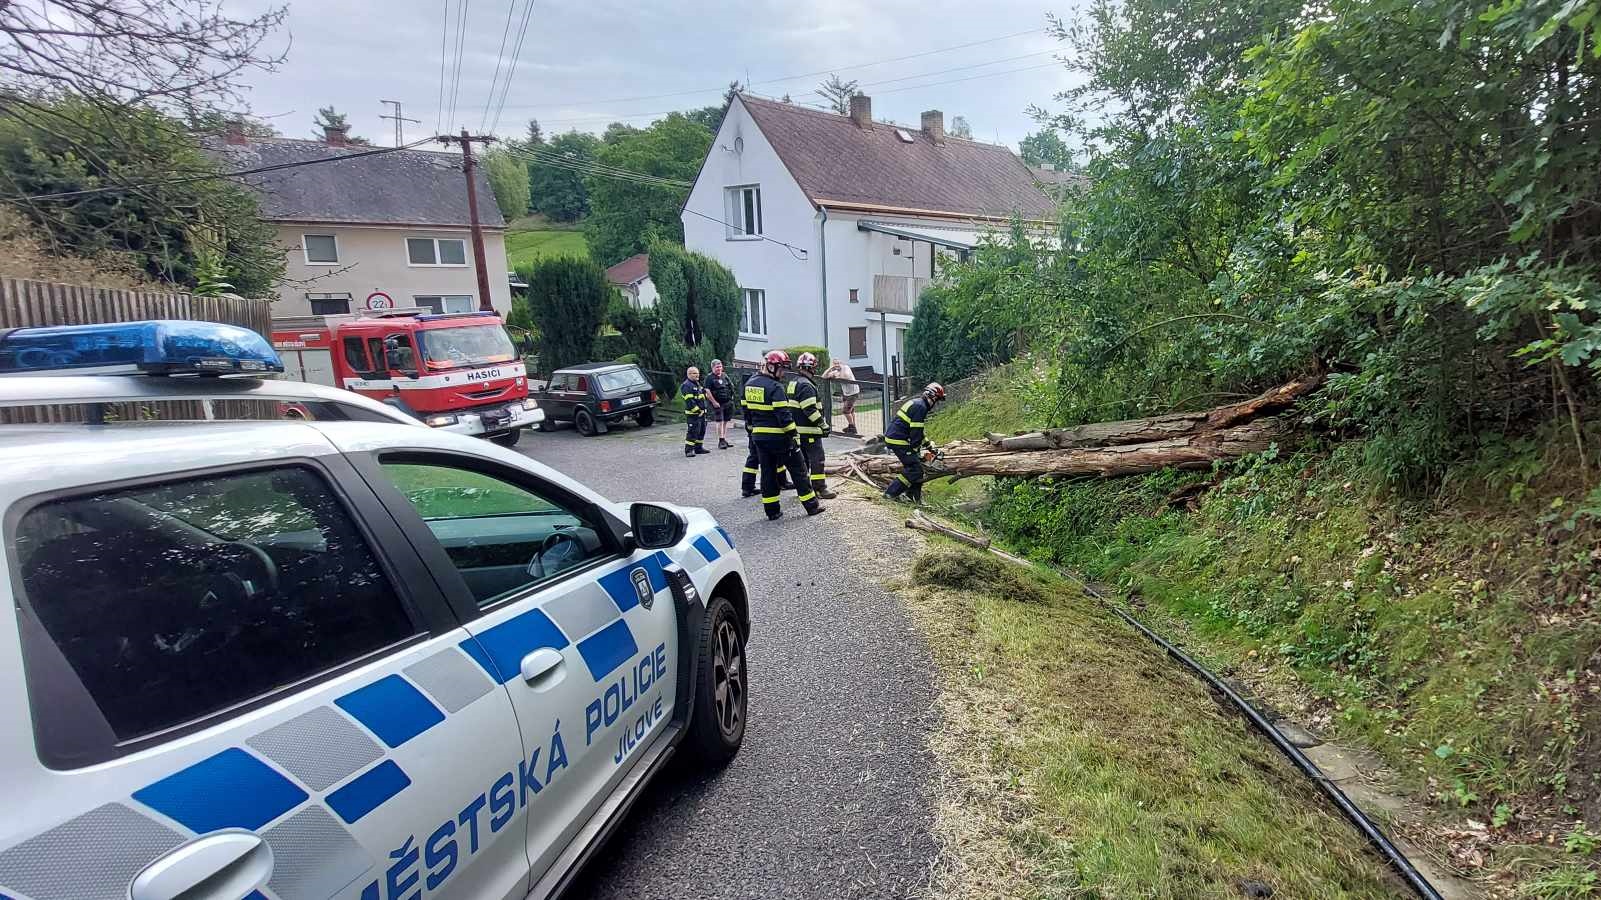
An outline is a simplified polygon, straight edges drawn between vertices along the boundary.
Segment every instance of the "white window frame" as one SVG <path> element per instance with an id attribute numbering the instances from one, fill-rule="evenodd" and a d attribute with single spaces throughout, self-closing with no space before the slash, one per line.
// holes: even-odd
<path id="1" fill-rule="evenodd" d="M 303 255 L 304 264 L 308 266 L 332 266 L 340 264 L 340 254 L 337 233 L 328 233 L 315 232 L 302 234 L 301 248 Z M 307 237 L 326 237 L 334 242 L 334 259 L 330 261 L 314 261 L 309 258 L 309 251 L 307 244 Z"/>
<path id="2" fill-rule="evenodd" d="M 761 204 L 761 191 L 759 183 L 726 187 L 725 192 L 725 206 L 728 240 L 761 240 L 764 232 Z M 745 205 L 744 201 L 747 194 L 751 196 L 755 230 L 751 230 L 751 223 L 746 220 L 744 213 Z"/>
<path id="3" fill-rule="evenodd" d="M 741 288 L 742 309 L 741 313 L 740 334 L 742 338 L 765 341 L 768 337 L 769 320 L 766 305 L 765 289 Z M 751 310 L 753 298 L 758 301 L 759 311 L 759 322 L 754 323 L 762 330 L 752 330 Z"/>
<path id="4" fill-rule="evenodd" d="M 409 267 L 432 268 L 467 268 L 469 256 L 467 252 L 466 238 L 446 238 L 410 236 L 403 239 L 403 248 Z M 430 241 L 432 245 L 434 263 L 420 263 L 412 261 L 410 250 L 410 241 Z M 462 263 L 449 263 L 441 262 L 440 245 L 444 242 L 455 242 L 462 245 Z"/>
<path id="5" fill-rule="evenodd" d="M 436 295 L 413 295 L 413 301 L 415 306 L 424 307 L 422 301 L 436 299 L 440 301 L 440 313 L 472 312 L 477 310 L 477 298 L 473 295 L 451 295 L 440 294 Z M 447 302 L 454 300 L 466 300 L 465 307 L 458 309 L 452 309 L 448 308 Z"/>

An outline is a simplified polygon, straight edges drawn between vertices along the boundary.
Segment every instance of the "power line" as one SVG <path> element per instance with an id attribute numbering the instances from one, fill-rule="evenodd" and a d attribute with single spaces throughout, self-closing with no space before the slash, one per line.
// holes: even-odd
<path id="1" fill-rule="evenodd" d="M 990 73 L 986 73 L 960 78 L 914 85 L 876 92 L 881 95 L 968 81 L 1001 76 L 1049 68 L 1059 68 L 1061 63 L 1053 62 Z"/>
<path id="2" fill-rule="evenodd" d="M 613 167 L 593 161 L 553 154 L 534 152 L 524 148 L 507 148 L 509 153 L 537 163 L 595 176 L 632 181 L 653 186 L 684 188 L 692 187 L 691 183 L 665 177 Z"/>
<path id="3" fill-rule="evenodd" d="M 441 53 L 438 106 L 436 113 L 436 133 L 441 131 L 443 127 L 445 79 L 448 55 L 447 48 L 450 19 L 450 0 L 444 0 L 444 20 L 441 35 Z"/>
<path id="4" fill-rule="evenodd" d="M 329 157 L 323 157 L 229 172 L 207 173 L 135 184 L 110 185 L 96 188 L 8 198 L 4 198 L 9 202 L 66 199 L 122 191 L 135 191 L 147 188 L 204 181 L 229 179 L 321 164 L 332 163 L 392 153 L 412 148 L 436 140 L 433 135 L 398 147 L 381 148 Z"/>
<path id="5" fill-rule="evenodd" d="M 503 28 L 502 40 L 496 58 L 496 65 L 484 107 L 480 125 L 480 131 L 484 131 L 489 118 L 489 109 L 493 102 L 498 86 L 499 78 L 504 60 L 505 49 L 517 8 L 517 0 L 509 0 L 506 22 Z"/>
<path id="6" fill-rule="evenodd" d="M 497 128 L 505 107 L 520 58 L 535 5 L 535 0 L 526 0 L 523 17 L 519 30 L 519 34 L 513 50 L 505 82 L 502 87 L 500 100 L 490 127 L 491 132 Z"/>
<path id="7" fill-rule="evenodd" d="M 1035 28 L 986 39 L 921 52 L 898 57 L 784 76 L 776 78 L 750 82 L 747 87 L 758 84 L 770 84 L 796 80 L 898 62 L 1011 39 L 1031 34 L 1043 33 Z M 512 105 L 511 109 L 536 109 L 567 105 L 617 103 L 661 99 L 715 92 L 720 93 L 727 89 L 725 85 L 714 88 L 699 89 L 652 95 L 537 104 Z"/>
<path id="8" fill-rule="evenodd" d="M 746 235 L 746 237 L 757 237 L 764 241 L 784 247 L 798 260 L 805 261 L 808 257 L 808 251 L 804 248 L 797 247 L 791 244 L 771 238 L 765 235 Z M 718 223 L 730 228 L 738 228 L 733 224 L 713 216 L 708 215 L 683 207 L 681 211 L 710 221 Z"/>
<path id="9" fill-rule="evenodd" d="M 457 31 L 450 103 L 446 124 L 447 128 L 454 129 L 460 86 L 460 77 L 464 51 L 467 16 L 470 0 L 458 0 Z"/>
<path id="10" fill-rule="evenodd" d="M 864 83 L 858 87 L 874 87 L 880 85 L 902 82 L 930 76 L 970 70 L 992 65 L 1056 53 L 1056 48 L 973 64 L 877 81 Z"/>

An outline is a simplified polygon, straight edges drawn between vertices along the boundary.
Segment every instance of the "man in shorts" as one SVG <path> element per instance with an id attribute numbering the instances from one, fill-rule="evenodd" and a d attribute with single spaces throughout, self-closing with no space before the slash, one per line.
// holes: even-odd
<path id="1" fill-rule="evenodd" d="M 847 421 L 847 427 L 840 432 L 845 435 L 858 436 L 854 412 L 861 389 L 857 383 L 852 369 L 835 359 L 822 375 L 823 378 L 841 381 L 842 405 L 842 412 Z"/>
<path id="2" fill-rule="evenodd" d="M 713 360 L 711 368 L 711 376 L 705 380 L 706 393 L 711 402 L 711 420 L 715 425 L 717 433 L 719 449 L 727 449 L 732 446 L 727 439 L 734 410 L 734 385 L 731 378 L 727 376 L 723 362 L 719 360 Z"/>

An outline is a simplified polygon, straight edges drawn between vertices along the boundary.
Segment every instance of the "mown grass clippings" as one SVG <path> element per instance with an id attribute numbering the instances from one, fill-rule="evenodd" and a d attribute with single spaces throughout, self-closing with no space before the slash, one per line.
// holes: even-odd
<path id="1" fill-rule="evenodd" d="M 938 586 L 986 593 L 998 598 L 1027 603 L 1045 603 L 1049 595 L 1039 579 L 984 552 L 951 545 L 928 551 L 918 557 L 912 567 L 911 576 L 914 583 L 927 586 Z"/>

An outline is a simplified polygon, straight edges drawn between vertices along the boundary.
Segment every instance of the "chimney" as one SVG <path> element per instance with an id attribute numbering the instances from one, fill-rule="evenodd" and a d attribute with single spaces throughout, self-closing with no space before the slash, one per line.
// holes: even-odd
<path id="1" fill-rule="evenodd" d="M 341 147 L 347 146 L 349 126 L 345 125 L 342 126 L 324 126 L 325 138 L 326 143 L 330 146 Z"/>
<path id="2" fill-rule="evenodd" d="M 873 131 L 873 124 L 871 110 L 871 100 L 869 96 L 858 93 L 850 97 L 849 104 L 849 117 L 858 128 L 867 131 Z"/>
<path id="3" fill-rule="evenodd" d="M 925 110 L 921 115 L 921 130 L 929 136 L 935 145 L 943 145 L 946 137 L 942 110 Z"/>
<path id="4" fill-rule="evenodd" d="M 227 120 L 224 133 L 224 141 L 226 145 L 242 146 L 248 143 L 247 137 L 242 119 L 238 117 L 233 117 Z"/>

